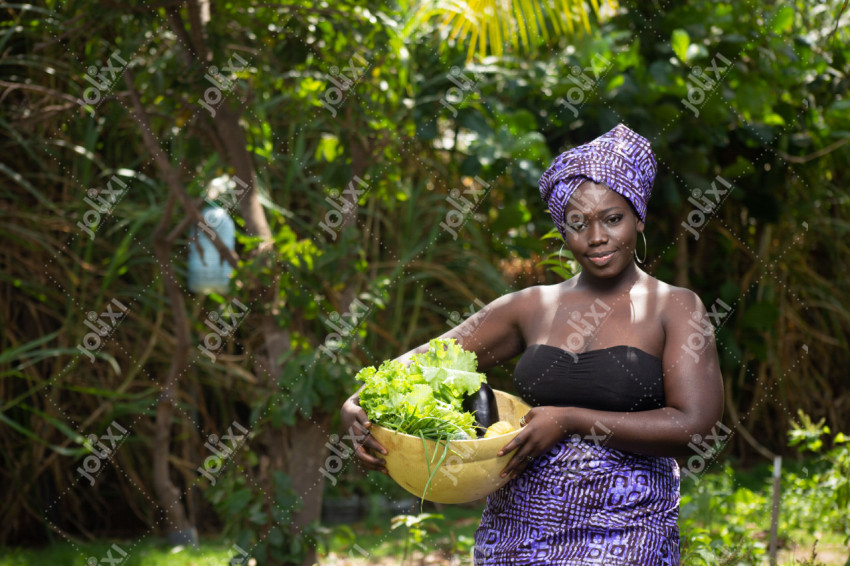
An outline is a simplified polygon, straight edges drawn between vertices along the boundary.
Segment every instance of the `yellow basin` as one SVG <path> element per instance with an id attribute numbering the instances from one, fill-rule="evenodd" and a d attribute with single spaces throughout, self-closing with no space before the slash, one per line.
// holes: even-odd
<path id="1" fill-rule="evenodd" d="M 500 419 L 510 422 L 517 430 L 507 434 L 485 439 L 448 441 L 448 452 L 433 477 L 424 498 L 429 501 L 443 503 L 463 503 L 481 499 L 503 486 L 510 479 L 500 477 L 501 470 L 507 465 L 515 450 L 501 457 L 496 456 L 499 450 L 519 433 L 519 419 L 529 411 L 530 407 L 520 398 L 494 389 L 498 406 Z M 423 493 L 429 477 L 429 460 L 432 473 L 446 450 L 446 443 L 441 441 L 438 448 L 436 441 L 426 440 L 424 448 L 422 438 L 389 430 L 374 423 L 371 428 L 371 433 L 389 452 L 383 456 L 389 474 L 398 484 L 418 498 L 423 498 Z"/>

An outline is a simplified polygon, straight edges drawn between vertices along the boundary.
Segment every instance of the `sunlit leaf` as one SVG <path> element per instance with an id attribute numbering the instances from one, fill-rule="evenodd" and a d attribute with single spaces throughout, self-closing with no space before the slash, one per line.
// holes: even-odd
<path id="1" fill-rule="evenodd" d="M 321 159 L 328 162 L 333 162 L 341 152 L 341 148 L 339 144 L 339 140 L 335 135 L 323 134 L 317 146 L 315 155 L 316 159 Z"/>
<path id="2" fill-rule="evenodd" d="M 690 38 L 688 33 L 682 29 L 677 29 L 672 32 L 671 45 L 673 50 L 677 57 L 683 62 L 687 62 L 688 48 L 690 44 Z"/>
<path id="3" fill-rule="evenodd" d="M 781 7 L 777 12 L 772 21 L 771 28 L 774 33 L 790 32 L 792 28 L 794 20 L 794 8 L 786 5 Z"/>

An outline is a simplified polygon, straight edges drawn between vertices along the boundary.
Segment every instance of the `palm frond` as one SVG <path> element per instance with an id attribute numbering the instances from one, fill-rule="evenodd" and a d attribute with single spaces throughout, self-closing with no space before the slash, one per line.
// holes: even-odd
<path id="1" fill-rule="evenodd" d="M 569 0 L 550 2 L 535 0 L 454 0 L 450 2 L 439 2 L 435 0 L 422 0 L 410 19 L 418 25 L 432 19 L 439 19 L 439 25 L 448 41 L 468 42 L 467 59 L 471 60 L 477 52 L 481 60 L 490 54 L 500 58 L 507 48 L 515 53 L 527 52 L 532 53 L 539 47 L 564 37 L 569 38 L 591 30 L 590 15 L 591 10 L 598 20 L 602 18 L 599 1 L 593 0 L 589 5 L 583 1 Z M 617 0 L 606 0 L 607 7 L 612 11 L 618 8 Z"/>

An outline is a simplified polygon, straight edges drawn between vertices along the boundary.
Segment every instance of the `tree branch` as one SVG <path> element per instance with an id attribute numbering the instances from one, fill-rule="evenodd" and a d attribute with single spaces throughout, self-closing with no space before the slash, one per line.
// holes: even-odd
<path id="1" fill-rule="evenodd" d="M 784 159 L 792 163 L 802 164 L 824 156 L 836 150 L 850 141 L 850 138 L 843 138 L 817 151 L 805 156 L 793 156 L 781 151 L 776 152 Z"/>
<path id="2" fill-rule="evenodd" d="M 841 18 L 848 5 L 849 0 L 845 0 L 835 20 L 835 25 L 830 33 L 826 39 L 826 44 L 831 42 L 839 27 Z"/>
<path id="3" fill-rule="evenodd" d="M 165 8 L 166 16 L 172 31 L 176 34 L 181 45 L 185 46 L 185 49 L 179 51 L 181 59 L 186 67 L 191 67 L 194 59 L 198 58 L 197 54 L 194 47 L 193 42 L 186 30 L 179 12 L 181 7 L 177 6 L 170 6 Z"/>
<path id="4" fill-rule="evenodd" d="M 189 24 L 190 28 L 189 32 L 192 39 L 192 45 L 197 57 L 200 61 L 205 63 L 209 61 L 209 53 L 206 46 L 206 25 L 210 17 L 210 9 L 209 0 L 188 0 L 187 4 L 188 8 Z"/>
<path id="5" fill-rule="evenodd" d="M 175 192 L 170 191 L 163 215 L 153 234 L 154 253 L 159 265 L 163 283 L 171 305 L 176 343 L 168 373 L 161 387 L 161 392 L 157 403 L 152 461 L 154 487 L 158 499 L 173 530 L 177 532 L 185 531 L 192 526 L 187 518 L 184 505 L 180 502 L 181 496 L 180 491 L 171 480 L 169 469 L 169 459 L 171 439 L 171 429 L 177 394 L 177 381 L 188 366 L 188 353 L 190 346 L 190 331 L 183 298 L 175 279 L 170 256 L 171 244 L 165 239 L 174 206 Z"/>
<path id="6" fill-rule="evenodd" d="M 125 71 L 124 77 L 135 112 L 132 117 L 140 128 L 145 146 L 152 155 L 159 170 L 170 189 L 172 194 L 178 198 L 186 215 L 193 224 L 198 225 L 204 222 L 198 208 L 194 203 L 180 180 L 178 172 L 174 168 L 153 136 L 149 118 L 134 87 L 134 77 L 132 71 L 128 67 Z M 238 264 L 238 258 L 235 252 L 226 246 L 221 240 L 213 228 L 207 226 L 216 236 L 211 242 L 221 256 L 232 266 L 236 268 Z"/>

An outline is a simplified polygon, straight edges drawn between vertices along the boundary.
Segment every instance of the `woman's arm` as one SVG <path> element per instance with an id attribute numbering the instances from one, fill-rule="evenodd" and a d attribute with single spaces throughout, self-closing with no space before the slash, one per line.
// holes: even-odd
<path id="1" fill-rule="evenodd" d="M 518 451 L 505 469 L 505 473 L 519 472 L 524 468 L 528 458 L 540 455 L 564 437 L 577 434 L 586 440 L 614 448 L 648 455 L 673 456 L 694 454 L 689 442 L 698 446 L 707 439 L 715 438 L 722 414 L 723 386 L 712 326 L 702 303 L 692 291 L 675 288 L 663 310 L 665 335 L 664 351 L 662 360 L 666 406 L 660 409 L 638 412 L 612 412 L 569 407 L 534 407 L 526 417 L 526 426 L 501 452 L 506 453 L 519 446 Z"/>
<path id="2" fill-rule="evenodd" d="M 454 338 L 463 349 L 476 353 L 479 371 L 484 371 L 502 362 L 507 361 L 520 354 L 525 346 L 520 326 L 521 316 L 535 288 L 530 288 L 502 296 L 489 303 L 461 323 L 436 338 Z M 429 346 L 426 342 L 396 359 L 407 363 L 413 354 L 426 352 Z"/>

